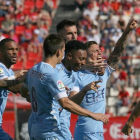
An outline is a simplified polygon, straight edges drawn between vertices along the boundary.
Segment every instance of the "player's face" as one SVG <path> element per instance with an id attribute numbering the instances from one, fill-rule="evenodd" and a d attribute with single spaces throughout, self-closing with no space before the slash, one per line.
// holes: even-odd
<path id="1" fill-rule="evenodd" d="M 11 65 L 16 63 L 17 61 L 18 52 L 18 48 L 17 44 L 13 41 L 10 41 L 6 43 L 5 46 L 6 46 L 3 52 L 1 52 L 1 56 L 5 61 L 8 65 Z"/>
<path id="2" fill-rule="evenodd" d="M 66 41 L 77 40 L 77 27 L 75 26 L 65 26 L 63 30 L 61 31 L 61 35 L 64 37 Z"/>
<path id="3" fill-rule="evenodd" d="M 87 50 L 87 54 L 89 58 L 90 57 L 92 60 L 96 60 L 100 57 L 102 57 L 102 55 L 101 51 L 99 47 L 100 46 L 96 44 L 92 44 Z"/>
<path id="4" fill-rule="evenodd" d="M 71 70 L 78 71 L 82 66 L 86 64 L 87 54 L 88 53 L 84 50 L 77 50 L 79 51 L 75 51 L 72 56 Z"/>

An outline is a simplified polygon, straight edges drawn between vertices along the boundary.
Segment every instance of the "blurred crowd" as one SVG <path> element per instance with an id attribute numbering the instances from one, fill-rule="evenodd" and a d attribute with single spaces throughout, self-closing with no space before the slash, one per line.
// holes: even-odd
<path id="1" fill-rule="evenodd" d="M 135 18 L 138 23 L 139 26 L 140 24 L 140 0 L 75 0 L 75 12 L 83 11 L 82 12 L 82 16 L 78 21 L 78 40 L 82 41 L 83 42 L 94 40 L 100 45 L 103 55 L 104 58 L 108 58 L 110 54 L 114 48 L 116 43 L 122 34 L 130 18 Z M 118 91 L 118 98 L 115 105 L 117 109 L 116 114 L 118 110 L 118 109 L 123 106 L 129 106 L 128 113 L 130 113 L 134 107 L 136 103 L 140 99 L 140 95 L 135 92 L 140 92 L 138 86 L 137 78 L 138 76 L 136 72 L 135 71 L 136 69 L 140 69 L 140 27 L 137 28 L 137 29 L 129 34 L 129 36 L 128 40 L 126 44 L 127 45 L 126 49 L 125 49 L 121 59 L 111 77 L 111 87 Z M 126 87 L 131 87 L 135 89 L 132 97 L 130 97 L 129 91 L 126 90 Z M 109 112 L 109 107 L 107 107 L 107 112 Z"/>
<path id="2" fill-rule="evenodd" d="M 28 69 L 34 65 L 37 62 L 41 61 L 42 57 L 42 45 L 44 37 L 48 36 L 50 26 L 52 25 L 52 19 L 54 16 L 57 7 L 59 3 L 59 0 L 0 0 L 0 40 L 4 39 L 4 38 L 8 37 L 15 40 L 15 41 L 20 47 L 18 60 L 17 64 L 13 67 L 14 70 L 21 69 Z"/>

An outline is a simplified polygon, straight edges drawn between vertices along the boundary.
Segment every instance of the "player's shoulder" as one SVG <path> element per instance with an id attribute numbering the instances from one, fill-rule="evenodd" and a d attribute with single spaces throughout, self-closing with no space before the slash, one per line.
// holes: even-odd
<path id="1" fill-rule="evenodd" d="M 63 65 L 62 64 L 62 63 L 58 64 L 57 64 L 55 68 L 58 72 L 65 70 L 64 69 Z"/>
<path id="2" fill-rule="evenodd" d="M 41 73 L 47 74 L 51 74 L 56 72 L 54 68 L 48 63 L 42 62 L 41 62 L 37 64 L 32 68 L 35 70 Z"/>

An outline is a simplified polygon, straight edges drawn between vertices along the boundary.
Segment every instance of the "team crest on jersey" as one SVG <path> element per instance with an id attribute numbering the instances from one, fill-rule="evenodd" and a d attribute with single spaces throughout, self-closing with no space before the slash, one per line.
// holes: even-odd
<path id="1" fill-rule="evenodd" d="M 65 90 L 65 87 L 63 83 L 61 83 L 63 82 L 59 80 L 58 82 L 57 80 L 57 86 L 59 90 Z"/>
<path id="2" fill-rule="evenodd" d="M 2 68 L 0 66 L 0 76 L 4 75 L 4 72 Z"/>

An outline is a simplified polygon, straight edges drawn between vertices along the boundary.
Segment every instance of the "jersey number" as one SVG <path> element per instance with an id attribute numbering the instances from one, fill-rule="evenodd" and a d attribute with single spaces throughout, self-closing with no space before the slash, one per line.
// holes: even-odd
<path id="1" fill-rule="evenodd" d="M 33 86 L 31 90 L 32 102 L 32 110 L 35 112 L 37 112 L 37 104 L 36 95 L 36 91 L 34 87 Z"/>

